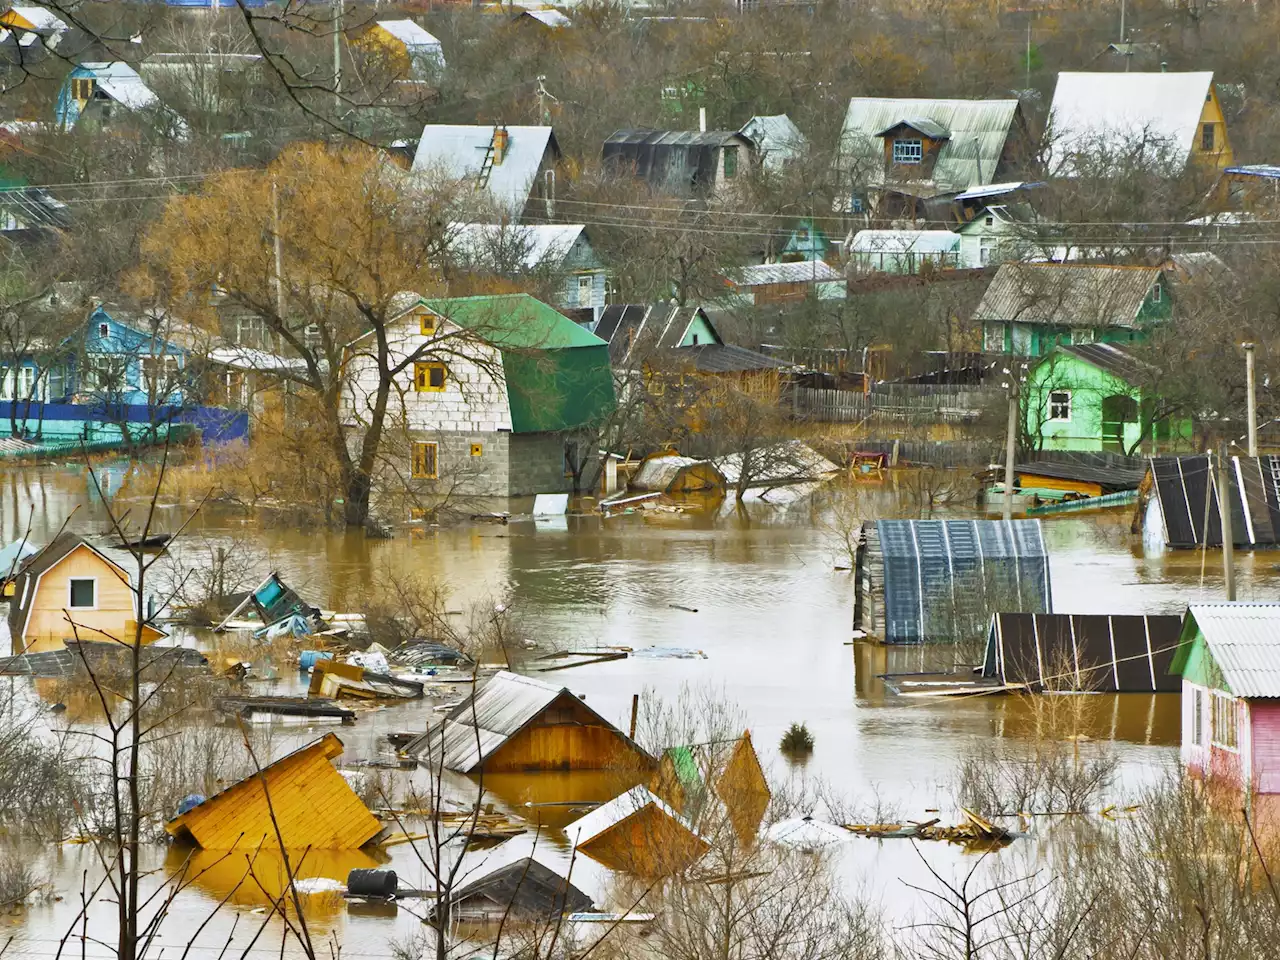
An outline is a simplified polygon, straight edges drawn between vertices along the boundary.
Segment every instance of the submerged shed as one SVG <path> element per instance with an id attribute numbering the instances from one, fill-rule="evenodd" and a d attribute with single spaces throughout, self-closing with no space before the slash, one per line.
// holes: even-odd
<path id="1" fill-rule="evenodd" d="M 709 844 L 695 832 L 678 812 L 641 784 L 566 826 L 566 833 L 577 849 L 610 869 L 650 877 L 666 876 L 682 869 L 707 852 Z"/>
<path id="2" fill-rule="evenodd" d="M 723 491 L 725 487 L 725 478 L 719 469 L 711 461 L 688 457 L 673 453 L 663 453 L 649 456 L 642 461 L 630 483 L 630 487 L 636 490 L 660 492 L 674 495 L 698 492 Z"/>
<path id="3" fill-rule="evenodd" d="M 1048 614 L 1052 603 L 1047 549 L 1039 520 L 881 520 L 866 524 L 856 559 L 854 626 L 886 643 L 916 643 L 981 637 L 995 609 Z"/>
<path id="4" fill-rule="evenodd" d="M 502 670 L 489 679 L 477 691 L 426 732 L 405 745 L 404 752 L 459 773 L 590 770 L 632 767 L 643 771 L 653 767 L 654 758 L 566 687 L 559 687 Z"/>
<path id="5" fill-rule="evenodd" d="M 565 877 L 529 856 L 517 861 L 482 870 L 453 893 L 450 910 L 451 920 L 498 921 L 506 917 L 519 921 L 547 921 L 572 913 L 595 911 L 595 905 L 591 898 L 576 887 Z"/>
<path id="6" fill-rule="evenodd" d="M 739 738 L 670 748 L 664 752 L 650 785 L 651 791 L 682 816 L 695 819 L 700 808 L 713 796 L 721 804 L 740 842 L 746 844 L 753 843 L 773 795 L 748 730 Z"/>
<path id="7" fill-rule="evenodd" d="M 335 734 L 328 735 L 287 755 L 207 799 L 167 823 L 165 829 L 175 839 L 186 840 L 204 848 L 218 850 L 278 848 L 277 829 L 286 849 L 349 850 L 363 846 L 381 830 L 381 825 L 330 761 L 343 753 L 343 743 Z"/>
<path id="8" fill-rule="evenodd" d="M 1151 457 L 1147 476 L 1141 488 L 1138 518 L 1142 525 L 1144 542 L 1153 547 L 1188 548 L 1222 545 L 1222 525 L 1214 474 L 1217 468 L 1217 459 L 1202 455 Z M 1229 500 L 1234 545 L 1241 548 L 1271 548 L 1280 545 L 1280 456 L 1265 455 L 1257 457 L 1233 456 L 1228 464 Z"/>
<path id="9" fill-rule="evenodd" d="M 1181 681 L 1168 671 L 1178 644 L 1182 618 L 1176 615 L 1107 615 L 996 613 L 992 618 L 982 672 L 984 677 L 995 678 L 1006 685 L 1024 685 L 1039 691 L 1077 691 L 1131 693 L 1178 692 Z"/>

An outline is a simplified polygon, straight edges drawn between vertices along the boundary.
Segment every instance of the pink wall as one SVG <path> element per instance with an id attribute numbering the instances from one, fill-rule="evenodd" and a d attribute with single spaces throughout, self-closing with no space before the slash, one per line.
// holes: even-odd
<path id="1" fill-rule="evenodd" d="M 1255 700 L 1250 702 L 1253 779 L 1256 791 L 1263 794 L 1280 794 L 1280 701 L 1270 700 Z"/>

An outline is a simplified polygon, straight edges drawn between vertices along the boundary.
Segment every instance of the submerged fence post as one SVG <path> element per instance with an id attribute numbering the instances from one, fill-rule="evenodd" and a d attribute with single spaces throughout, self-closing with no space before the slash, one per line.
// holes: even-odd
<path id="1" fill-rule="evenodd" d="M 638 717 L 638 713 L 640 694 L 633 694 L 631 714 L 629 729 L 629 739 L 634 740 L 636 735 Z"/>
<path id="2" fill-rule="evenodd" d="M 1229 484 L 1227 446 L 1225 442 L 1220 446 L 1217 468 L 1217 490 L 1223 553 L 1225 599 L 1229 602 L 1236 601 L 1236 591 L 1234 570 L 1232 513 L 1231 508 L 1231 492 Z"/>

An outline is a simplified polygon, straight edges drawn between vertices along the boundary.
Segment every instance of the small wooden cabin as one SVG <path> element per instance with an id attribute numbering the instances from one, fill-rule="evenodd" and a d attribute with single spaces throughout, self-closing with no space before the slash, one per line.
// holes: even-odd
<path id="1" fill-rule="evenodd" d="M 287 755 L 206 800 L 166 824 L 166 831 L 178 840 L 186 840 L 203 848 L 219 850 L 277 848 L 276 823 L 286 849 L 338 850 L 359 848 L 380 832 L 382 826 L 330 761 L 343 753 L 343 743 L 334 733 L 329 735 Z"/>
<path id="2" fill-rule="evenodd" d="M 1257 794 L 1280 794 L 1280 603 L 1220 603 L 1189 606 L 1185 616 L 1177 652 L 1169 670 L 1182 677 L 1182 760 L 1193 776 L 1217 780 Z"/>
<path id="3" fill-rule="evenodd" d="M 38 553 L 26 560 L 15 579 L 8 617 L 14 654 L 59 649 L 73 639 L 106 640 L 130 644 L 137 634 L 139 598 L 132 588 L 129 572 L 76 534 L 64 532 Z M 144 622 L 141 639 L 145 645 L 166 636 L 162 630 Z"/>
<path id="4" fill-rule="evenodd" d="M 471 696 L 425 733 L 406 744 L 404 752 L 462 774 L 586 770 L 625 768 L 646 771 L 655 766 L 653 757 L 566 687 L 557 687 L 535 679 L 504 671 L 495 674 Z"/>
<path id="5" fill-rule="evenodd" d="M 709 851 L 710 845 L 692 829 L 684 818 L 659 797 L 641 784 L 565 827 L 567 834 L 578 850 L 610 869 L 646 877 L 666 876 L 683 869 Z"/>
<path id="6" fill-rule="evenodd" d="M 571 913 L 595 911 L 595 905 L 591 898 L 576 887 L 565 877 L 534 859 L 527 857 L 471 876 L 462 887 L 454 891 L 451 900 L 450 919 L 475 922 L 500 921 L 508 917 L 514 921 L 549 921 Z M 434 907 L 430 913 L 434 920 L 437 911 Z"/>

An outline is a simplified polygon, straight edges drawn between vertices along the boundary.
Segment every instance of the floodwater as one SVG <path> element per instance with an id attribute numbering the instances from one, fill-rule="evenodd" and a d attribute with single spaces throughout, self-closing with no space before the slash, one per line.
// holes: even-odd
<path id="1" fill-rule="evenodd" d="M 262 546 L 264 562 L 309 599 L 328 609 L 349 610 L 372 577 L 388 567 L 437 577 L 452 588 L 450 607 L 499 602 L 514 608 L 536 650 L 582 649 L 601 644 L 702 650 L 706 659 L 631 658 L 552 674 L 625 729 L 634 693 L 673 701 L 683 686 L 708 690 L 739 707 L 764 762 L 775 777 L 823 783 L 866 813 L 885 808 L 912 819 L 927 819 L 926 809 L 953 810 L 951 780 L 965 752 L 994 735 L 1015 748 L 1029 726 L 1009 700 L 993 697 L 948 701 L 901 699 L 886 692 L 877 674 L 925 669 L 921 650 L 851 645 L 852 581 L 841 560 L 826 497 L 821 495 L 782 507 L 752 504 L 749 522 L 731 512 L 614 519 L 570 518 L 555 526 L 524 522 L 444 528 L 384 541 L 320 529 L 257 529 L 235 513 L 208 508 L 192 527 L 201 538 L 243 537 L 248 530 Z M 1056 612 L 1179 613 L 1187 603 L 1222 597 L 1221 568 L 1216 555 L 1145 555 L 1127 513 L 1045 519 Z M 1176 762 L 1179 715 L 1175 696 L 1097 696 L 1093 736 L 1113 739 L 1122 762 L 1118 794 L 1129 792 Z M 37 541 L 76 507 L 71 528 L 94 533 L 106 525 L 101 503 L 78 470 L 34 469 L 0 474 L 0 539 L 22 535 L 30 515 Z M 76 914 L 82 871 L 94 869 L 90 846 L 32 852 L 33 861 L 52 878 L 66 900 L 32 909 L 15 928 L 11 953 L 51 956 Z M 920 862 L 906 841 L 857 840 L 846 848 L 850 881 L 889 905 L 902 898 L 901 880 L 923 882 Z M 417 923 L 410 915 L 370 916 L 328 900 L 317 906 L 314 932 L 336 936 L 348 956 L 382 956 Z M 608 799 L 607 786 L 590 777 L 558 781 L 509 776 L 486 784 L 496 804 L 527 814 L 526 801 Z M 242 862 L 216 864 L 174 905 L 174 921 L 160 941 L 179 945 L 243 874 Z M 422 729 L 430 711 L 413 705 L 379 711 L 339 730 L 350 760 L 376 756 L 388 731 Z M 217 954 L 239 909 L 235 943 L 245 946 L 262 898 L 245 890 L 209 926 L 194 956 Z M 1269 554 L 1239 558 L 1240 599 L 1276 598 L 1280 576 Z M 806 723 L 816 740 L 813 755 L 800 769 L 787 765 L 775 747 L 793 720 Z M 348 868 L 375 865 L 369 854 L 310 856 L 301 873 L 344 879 Z M 568 852 L 553 811 L 535 837 L 540 849 L 563 861 Z M 406 846 L 388 851 L 404 882 L 425 886 L 425 874 Z M 593 895 L 605 893 L 606 876 L 580 859 L 573 880 Z M 895 503 L 892 489 L 872 488 L 859 498 L 870 515 Z M 957 849 L 934 844 L 925 854 L 945 867 L 965 857 Z M 536 840 L 530 835 L 503 847 L 500 856 L 522 856 Z M 154 847 L 154 867 L 176 869 L 174 852 Z M 260 950 L 280 951 L 279 925 L 269 925 Z M 180 523 L 181 508 L 170 507 L 158 528 Z"/>

